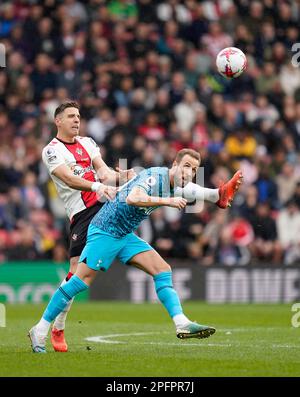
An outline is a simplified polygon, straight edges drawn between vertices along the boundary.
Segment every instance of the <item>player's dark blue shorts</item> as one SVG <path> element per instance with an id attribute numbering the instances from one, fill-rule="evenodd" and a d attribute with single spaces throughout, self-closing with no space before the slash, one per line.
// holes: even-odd
<path id="1" fill-rule="evenodd" d="M 80 256 L 79 262 L 85 262 L 90 269 L 97 270 L 107 271 L 112 263 L 114 259 L 118 258 L 122 263 L 126 264 L 131 258 L 139 253 L 154 249 L 145 241 L 132 232 L 121 238 L 118 238 L 106 232 L 91 224 L 89 227 L 87 237 L 87 242 Z"/>

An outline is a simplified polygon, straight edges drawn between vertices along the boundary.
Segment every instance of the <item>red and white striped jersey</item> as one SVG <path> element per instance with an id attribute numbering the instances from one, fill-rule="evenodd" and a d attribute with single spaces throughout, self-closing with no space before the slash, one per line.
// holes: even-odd
<path id="1" fill-rule="evenodd" d="M 71 220 L 74 215 L 85 209 L 94 205 L 97 201 L 97 196 L 96 192 L 82 191 L 76 190 L 70 187 L 60 179 L 53 175 L 53 171 L 59 166 L 63 164 L 67 165 L 73 173 L 75 175 L 92 182 L 98 180 L 97 176 L 92 163 L 93 159 L 98 156 L 101 156 L 99 147 L 97 145 L 94 140 L 88 137 L 76 137 L 76 141 L 73 143 L 67 143 L 55 138 L 46 146 L 43 148 L 42 155 L 42 159 L 48 170 L 55 185 L 59 195 L 63 202 L 68 216 Z"/>

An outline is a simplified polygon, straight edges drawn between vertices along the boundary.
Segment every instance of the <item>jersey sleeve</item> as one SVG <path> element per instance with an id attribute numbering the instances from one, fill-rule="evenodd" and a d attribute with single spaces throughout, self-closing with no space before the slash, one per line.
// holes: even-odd
<path id="1" fill-rule="evenodd" d="M 156 197 L 160 196 L 160 194 L 161 188 L 160 190 L 161 179 L 159 173 L 149 173 L 145 171 L 143 171 L 139 176 L 134 186 L 137 186 L 143 189 L 149 196 Z"/>
<path id="2" fill-rule="evenodd" d="M 86 137 L 85 140 L 86 147 L 88 150 L 91 159 L 93 162 L 93 159 L 99 156 L 101 156 L 100 149 L 98 145 L 92 138 Z"/>
<path id="3" fill-rule="evenodd" d="M 63 164 L 65 164 L 65 160 L 61 153 L 53 147 L 49 146 L 46 146 L 43 150 L 42 155 L 42 159 L 48 170 L 50 174 L 59 166 Z"/>

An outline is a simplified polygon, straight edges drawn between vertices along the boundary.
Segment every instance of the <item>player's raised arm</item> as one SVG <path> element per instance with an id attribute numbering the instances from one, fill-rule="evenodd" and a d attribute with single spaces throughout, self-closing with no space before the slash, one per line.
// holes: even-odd
<path id="1" fill-rule="evenodd" d="M 181 197 L 165 197 L 151 196 L 146 193 L 141 187 L 135 186 L 128 195 L 126 199 L 126 204 L 141 207 L 167 206 L 168 206 L 180 209 L 184 209 L 187 203 L 187 200 Z"/>

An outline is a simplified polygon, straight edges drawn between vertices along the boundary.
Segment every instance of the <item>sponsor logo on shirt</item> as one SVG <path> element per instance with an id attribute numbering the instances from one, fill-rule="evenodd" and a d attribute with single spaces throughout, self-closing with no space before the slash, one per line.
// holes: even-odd
<path id="1" fill-rule="evenodd" d="M 93 167 L 91 165 L 85 168 L 80 165 L 76 164 L 72 164 L 70 167 L 71 170 L 75 176 L 79 176 L 82 177 L 87 173 L 91 171 L 95 172 L 94 171 Z"/>
<path id="2" fill-rule="evenodd" d="M 54 162 L 57 158 L 56 156 L 53 156 L 47 159 L 48 163 L 50 163 Z"/>

